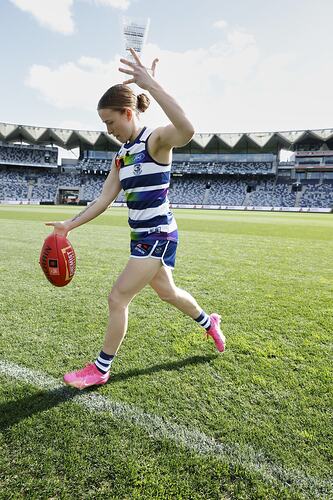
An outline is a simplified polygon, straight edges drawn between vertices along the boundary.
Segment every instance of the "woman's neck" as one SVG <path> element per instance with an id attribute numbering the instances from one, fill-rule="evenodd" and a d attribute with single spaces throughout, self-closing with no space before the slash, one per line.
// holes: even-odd
<path id="1" fill-rule="evenodd" d="M 128 141 L 128 142 L 132 142 L 137 138 L 141 131 L 143 127 L 139 126 L 141 125 L 136 125 L 138 126 L 135 126 L 131 135 Z"/>

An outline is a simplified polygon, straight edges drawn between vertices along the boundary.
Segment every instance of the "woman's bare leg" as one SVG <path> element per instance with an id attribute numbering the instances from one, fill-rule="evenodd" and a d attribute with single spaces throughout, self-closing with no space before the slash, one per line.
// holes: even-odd
<path id="1" fill-rule="evenodd" d="M 161 299 L 173 305 L 189 316 L 194 319 L 198 318 L 202 310 L 191 294 L 175 285 L 171 269 L 163 266 L 148 284 L 154 289 Z"/>
<path id="2" fill-rule="evenodd" d="M 195 320 L 206 330 L 207 334 L 212 337 L 219 352 L 223 352 L 225 349 L 225 338 L 220 328 L 220 316 L 216 313 L 214 313 L 209 316 L 201 309 L 196 301 L 188 292 L 177 287 L 174 282 L 171 269 L 163 266 L 150 282 L 150 286 L 154 289 L 161 299 L 173 305 L 186 314 Z"/>
<path id="3" fill-rule="evenodd" d="M 136 294 L 148 284 L 161 269 L 161 261 L 150 257 L 143 259 L 130 258 L 125 268 L 118 278 L 112 289 L 108 299 L 109 305 L 109 320 L 104 340 L 103 351 L 108 354 L 116 354 L 122 342 L 127 330 L 128 318 L 128 308 L 129 304 Z"/>

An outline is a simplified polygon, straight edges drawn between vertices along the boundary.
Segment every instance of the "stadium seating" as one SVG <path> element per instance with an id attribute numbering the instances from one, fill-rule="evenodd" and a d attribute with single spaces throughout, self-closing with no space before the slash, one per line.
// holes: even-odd
<path id="1" fill-rule="evenodd" d="M 276 184 L 272 180 L 265 181 L 259 181 L 257 185 L 256 190 L 250 193 L 248 197 L 247 205 L 258 206 L 270 206 L 291 207 L 295 207 L 296 197 L 296 193 L 291 191 L 291 186 L 282 183 Z"/>
<path id="2" fill-rule="evenodd" d="M 105 177 L 103 176 L 93 176 L 85 175 L 82 180 L 83 182 L 83 199 L 88 200 L 92 200 L 99 196 L 101 192 L 103 185 L 105 181 Z"/>
<path id="3" fill-rule="evenodd" d="M 83 171 L 109 171 L 111 167 L 112 161 L 113 160 L 107 159 L 85 158 L 81 160 L 80 160 L 78 164 L 78 165 L 82 170 Z"/>
<path id="4" fill-rule="evenodd" d="M 247 164 L 242 166 L 241 173 L 234 165 L 230 166 L 236 169 L 232 175 L 214 173 L 212 169 L 213 164 L 196 162 L 195 165 L 189 165 L 182 170 L 183 175 L 176 175 L 181 164 L 172 167 L 172 177 L 169 192 L 169 201 L 174 204 L 243 206 L 268 207 L 311 207 L 324 208 L 333 207 L 333 175 L 329 171 L 319 175 L 312 174 L 306 177 L 304 173 L 298 174 L 297 180 L 301 187 L 301 191 L 293 191 L 294 180 L 282 168 L 278 176 L 262 171 L 254 176 L 253 165 Z M 28 162 L 43 161 L 42 157 L 37 155 L 44 154 L 45 150 L 36 148 L 36 155 L 31 153 L 32 149 L 19 147 L 17 152 L 11 145 L 6 152 L 8 162 L 0 163 L 0 201 L 45 201 L 54 202 L 58 200 L 59 189 L 79 191 L 79 199 L 92 200 L 99 196 L 106 178 L 106 174 L 110 167 L 111 160 L 91 158 L 82 161 L 85 168 L 72 173 L 63 173 L 57 168 L 35 168 Z M 202 169 L 202 174 L 186 173 L 186 169 Z M 124 193 L 120 192 L 117 201 L 124 202 Z M 0 151 L 4 152 L 5 147 L 0 145 Z M 17 167 L 11 166 L 11 162 L 17 163 Z M 27 162 L 26 166 L 21 165 L 23 161 Z M 218 165 L 220 169 L 225 166 Z M 99 175 L 94 175 L 94 170 Z M 104 171 L 100 176 L 99 171 Z M 246 174 L 251 171 L 251 175 Z"/>
<path id="5" fill-rule="evenodd" d="M 212 180 L 211 185 L 206 202 L 206 204 L 216 204 L 236 206 L 240 206 L 244 204 L 246 193 L 246 183 L 241 180 L 217 180 L 217 179 L 213 181 Z"/>
<path id="6" fill-rule="evenodd" d="M 173 177 L 170 186 L 169 195 L 169 199 L 172 203 L 195 204 L 202 204 L 204 198 L 206 182 L 206 179 L 181 177 Z"/>
<path id="7" fill-rule="evenodd" d="M 178 173 L 189 174 L 213 174 L 242 175 L 273 174 L 273 162 L 248 162 L 230 161 L 228 162 L 173 162 L 173 171 Z"/>
<path id="8" fill-rule="evenodd" d="M 25 165 L 48 166 L 57 166 L 58 149 L 54 148 L 46 148 L 35 146 L 18 145 L 10 144 L 0 143 L 0 164 L 7 165 Z"/>
<path id="9" fill-rule="evenodd" d="M 27 199 L 28 195 L 28 183 L 26 177 L 19 171 L 13 171 L 9 172 L 0 170 L 0 200 L 23 200 Z"/>
<path id="10" fill-rule="evenodd" d="M 329 207 L 333 207 L 333 183 L 324 183 L 322 184 L 306 184 L 303 188 L 302 199 L 301 197 L 300 206 L 302 207 L 313 206 L 322 208 Z"/>

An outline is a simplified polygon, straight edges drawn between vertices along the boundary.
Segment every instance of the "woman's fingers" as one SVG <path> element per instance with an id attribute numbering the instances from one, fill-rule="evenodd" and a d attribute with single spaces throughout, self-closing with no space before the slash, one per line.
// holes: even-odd
<path id="1" fill-rule="evenodd" d="M 138 64 L 141 65 L 141 62 L 137 54 L 133 48 L 131 48 L 129 49 L 132 55 Z"/>
<path id="2" fill-rule="evenodd" d="M 126 59 L 121 58 L 120 61 L 121 62 L 124 64 L 126 64 L 132 67 L 136 66 L 134 65 L 136 64 Z"/>
<path id="3" fill-rule="evenodd" d="M 130 75 L 134 75 L 133 71 L 128 70 L 123 68 L 118 68 L 120 72 L 122 72 Z"/>
<path id="4" fill-rule="evenodd" d="M 118 68 L 119 71 L 132 76 L 133 78 L 130 79 L 123 82 L 123 84 L 135 83 L 135 80 L 133 71 L 128 70 L 123 68 Z"/>
<path id="5" fill-rule="evenodd" d="M 122 83 L 124 84 L 128 84 L 135 83 L 135 79 L 133 78 L 134 79 L 127 80 Z"/>
<path id="6" fill-rule="evenodd" d="M 157 58 L 155 58 L 152 64 L 151 71 L 152 71 L 152 75 L 155 76 L 155 72 L 156 66 L 159 61 L 159 59 Z"/>
<path id="7" fill-rule="evenodd" d="M 153 60 L 151 68 L 147 68 L 141 63 L 140 59 L 134 49 L 130 48 L 131 53 L 136 62 L 134 63 L 123 58 L 119 61 L 131 67 L 131 69 L 119 68 L 117 69 L 121 72 L 132 76 L 132 78 L 127 80 L 122 83 L 127 84 L 136 83 L 140 86 L 142 86 L 140 83 L 142 78 L 146 78 L 148 76 L 147 69 L 154 77 L 155 75 L 156 66 L 159 61 L 158 57 Z M 145 75 L 141 75 L 141 71 L 137 68 L 143 68 Z"/>

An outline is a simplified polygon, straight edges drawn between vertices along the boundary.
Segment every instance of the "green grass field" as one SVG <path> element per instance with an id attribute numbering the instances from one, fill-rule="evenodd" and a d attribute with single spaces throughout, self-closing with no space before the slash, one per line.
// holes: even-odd
<path id="1" fill-rule="evenodd" d="M 113 208 L 93 221 L 71 232 L 70 239 L 77 253 L 77 272 L 72 282 L 63 289 L 52 287 L 37 264 L 43 240 L 50 231 L 42 222 L 67 218 L 78 212 L 78 208 L 18 206 L 0 206 L 0 302 L 1 452 L 0 499 L 272 499 L 333 498 L 332 461 L 332 380 L 333 216 L 329 214 L 256 213 L 175 210 L 180 232 L 180 242 L 174 275 L 176 283 L 190 292 L 207 312 L 220 311 L 228 349 L 221 355 L 192 320 L 159 299 L 148 286 L 131 303 L 128 334 L 113 365 L 112 377 L 106 386 L 81 392 L 62 386 L 62 374 L 95 359 L 100 350 L 108 316 L 107 297 L 113 282 L 128 260 L 129 235 L 126 209 Z M 29 378 L 20 367 L 32 374 Z"/>

